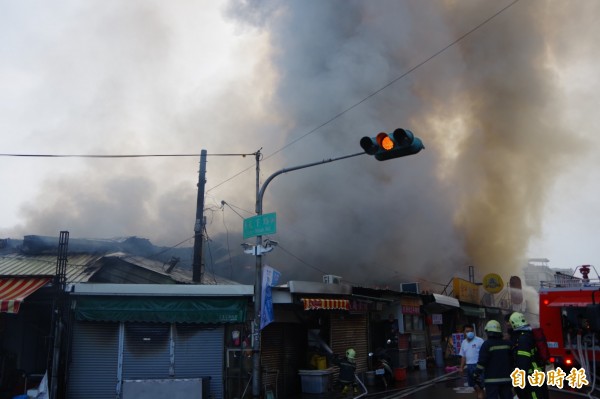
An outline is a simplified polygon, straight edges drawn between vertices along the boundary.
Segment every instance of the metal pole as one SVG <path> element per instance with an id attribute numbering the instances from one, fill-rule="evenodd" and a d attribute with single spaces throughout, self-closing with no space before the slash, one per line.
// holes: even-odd
<path id="1" fill-rule="evenodd" d="M 201 149 L 199 179 L 198 186 L 196 216 L 196 220 L 194 228 L 194 244 L 193 267 L 193 274 L 192 278 L 194 283 L 202 283 L 204 271 L 202 259 L 203 245 L 203 237 L 204 217 L 203 215 L 205 188 L 206 163 L 207 151 Z"/>
<path id="2" fill-rule="evenodd" d="M 252 392 L 255 399 L 260 397 L 261 374 L 260 363 L 260 339 L 261 335 L 260 328 L 260 315 L 262 287 L 262 257 L 258 249 L 262 242 L 262 236 L 257 236 L 255 249 L 256 259 L 256 269 L 254 289 L 254 313 L 253 334 L 254 338 L 253 345 L 253 388 Z M 262 203 L 265 191 L 270 182 L 276 177 L 282 174 L 293 171 L 349 158 L 366 154 L 362 152 L 329 159 L 279 170 L 268 177 L 259 190 L 259 169 L 260 151 L 256 155 L 257 190 L 256 211 L 257 215 L 263 215 Z"/>
<path id="3" fill-rule="evenodd" d="M 257 236 L 256 241 L 255 253 L 256 257 L 254 293 L 254 319 L 252 327 L 253 339 L 253 353 L 252 394 L 254 398 L 259 398 L 260 394 L 261 373 L 260 356 L 261 343 L 260 330 L 260 317 L 261 301 L 262 279 L 262 256 L 259 254 L 258 247 L 261 244 L 262 236 Z M 258 215 L 262 214 L 262 207 L 259 188 L 260 182 L 260 159 L 261 155 L 260 150 L 255 154 L 256 158 L 256 212 Z"/>

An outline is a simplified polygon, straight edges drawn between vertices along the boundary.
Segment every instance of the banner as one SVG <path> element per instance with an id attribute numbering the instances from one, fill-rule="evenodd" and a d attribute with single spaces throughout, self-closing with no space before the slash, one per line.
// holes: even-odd
<path id="1" fill-rule="evenodd" d="M 264 265 L 262 272 L 262 288 L 261 297 L 260 330 L 261 330 L 269 324 L 274 321 L 274 317 L 271 287 L 277 285 L 280 277 L 281 273 L 269 266 Z"/>

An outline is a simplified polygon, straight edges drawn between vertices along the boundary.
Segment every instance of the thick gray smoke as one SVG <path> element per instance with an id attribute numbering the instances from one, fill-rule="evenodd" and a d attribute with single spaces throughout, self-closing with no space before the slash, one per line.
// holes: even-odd
<path id="1" fill-rule="evenodd" d="M 453 276 L 466 277 L 469 264 L 475 266 L 478 279 L 491 270 L 505 277 L 520 273 L 529 240 L 540 232 L 543 206 L 555 179 L 586 143 L 565 124 L 565 104 L 559 73 L 560 60 L 583 53 L 582 44 L 565 39 L 598 28 L 586 16 L 597 15 L 599 5 L 588 2 L 569 7 L 565 2 L 519 1 L 426 63 L 422 63 L 494 14 L 510 2 L 407 1 L 264 1 L 230 2 L 225 12 L 239 34 L 234 71 L 239 71 L 219 87 L 212 84 L 219 74 L 218 49 L 198 26 L 208 22 L 200 5 L 183 3 L 173 7 L 157 2 L 131 2 L 125 7 L 70 7 L 74 17 L 45 42 L 33 34 L 25 39 L 38 46 L 39 59 L 48 61 L 47 75 L 31 94 L 43 122 L 31 128 L 45 133 L 25 132 L 39 138 L 38 152 L 51 147 L 61 153 L 199 153 L 203 147 L 209 151 L 207 194 L 208 231 L 215 244 L 240 255 L 241 219 L 228 208 L 218 209 L 221 199 L 253 212 L 255 195 L 254 157 L 210 157 L 217 153 L 251 153 L 262 147 L 261 182 L 278 169 L 359 152 L 359 138 L 400 127 L 410 129 L 425 142 L 426 150 L 414 156 L 380 163 L 366 155 L 279 176 L 270 184 L 264 199 L 264 212 L 277 212 L 279 248 L 265 258 L 267 263 L 283 272 L 283 279 L 319 279 L 322 273 L 336 274 L 354 283 L 396 286 L 401 281 L 420 281 L 436 291 Z M 2 230 L 3 235 L 54 234 L 65 228 L 78 237 L 144 236 L 161 245 L 175 244 L 193 235 L 198 158 L 66 161 L 50 170 L 37 196 L 22 209 L 23 225 Z M 251 257 L 237 257 L 232 270 L 251 272 L 254 262 Z M 52 117 L 43 100 L 51 101 L 49 92 L 65 99 Z M 200 75 L 193 71 L 214 63 L 210 74 Z M 342 112 L 341 116 L 310 134 L 306 134 Z M 348 110 L 393 81 L 388 87 Z"/>
<path id="2" fill-rule="evenodd" d="M 583 143 L 566 128 L 557 73 L 552 66 L 558 53 L 567 50 L 551 41 L 564 8 L 555 14 L 547 2 L 522 2 L 514 5 L 452 47 L 355 109 L 280 155 L 281 163 L 294 163 L 351 150 L 359 135 L 402 127 L 410 128 L 426 142 L 426 151 L 413 157 L 379 164 L 370 159 L 352 160 L 287 177 L 272 189 L 271 205 L 281 215 L 283 236 L 298 241 L 295 252 L 318 268 L 358 281 L 394 282 L 417 278 L 445 284 L 452 275 L 464 275 L 469 264 L 475 265 L 479 278 L 488 271 L 500 272 L 503 276 L 520 275 L 530 237 L 539 233 L 545 197 L 557 176 L 574 155 L 583 150 Z M 330 115 L 335 115 L 402 74 L 494 14 L 503 5 L 479 2 L 343 2 L 288 2 L 277 7 L 277 2 L 248 3 L 237 9 L 240 18 L 268 29 L 275 50 L 273 59 L 281 78 L 275 101 L 290 121 L 290 141 Z M 290 225 L 302 235 L 286 229 Z"/>

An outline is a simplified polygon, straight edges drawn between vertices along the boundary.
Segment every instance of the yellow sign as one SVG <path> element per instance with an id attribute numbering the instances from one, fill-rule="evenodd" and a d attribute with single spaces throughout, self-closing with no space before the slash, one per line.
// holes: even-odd
<path id="1" fill-rule="evenodd" d="M 502 279 L 499 275 L 494 273 L 490 273 L 483 277 L 483 287 L 485 291 L 491 294 L 497 294 L 503 289 L 504 283 Z"/>
<path id="2" fill-rule="evenodd" d="M 479 286 L 466 280 L 458 278 L 453 278 L 453 292 L 455 297 L 461 301 L 477 304 L 479 303 Z"/>

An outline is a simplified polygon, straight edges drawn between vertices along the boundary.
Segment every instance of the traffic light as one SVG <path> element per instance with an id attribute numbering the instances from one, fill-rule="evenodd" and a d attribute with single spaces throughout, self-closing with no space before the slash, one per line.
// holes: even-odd
<path id="1" fill-rule="evenodd" d="M 374 137 L 363 137 L 360 141 L 360 145 L 367 154 L 374 155 L 377 160 L 381 161 L 415 154 L 424 149 L 424 145 L 420 139 L 415 137 L 413 133 L 409 130 L 398 128 L 391 134 L 383 132 Z"/>

